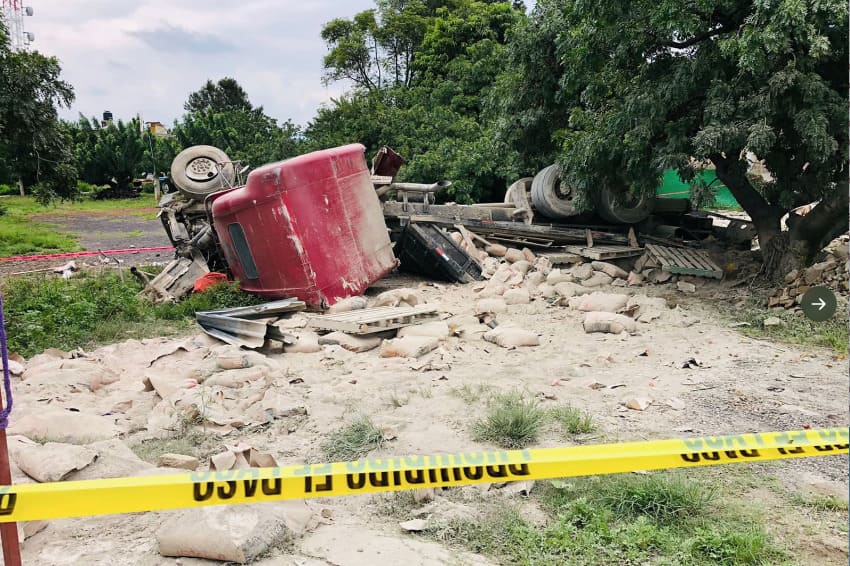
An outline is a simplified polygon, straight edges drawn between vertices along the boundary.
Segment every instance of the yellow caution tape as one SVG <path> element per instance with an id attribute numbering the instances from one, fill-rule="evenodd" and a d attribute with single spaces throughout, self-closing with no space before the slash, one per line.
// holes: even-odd
<path id="1" fill-rule="evenodd" d="M 125 478 L 18 485 L 0 487 L 0 522 L 13 522 L 194 507 L 375 493 L 431 487 L 461 486 L 478 483 L 545 479 L 737 463 L 844 454 L 848 453 L 848 428 L 826 429 L 719 436 L 552 448 L 381 458 L 348 462 Z"/>

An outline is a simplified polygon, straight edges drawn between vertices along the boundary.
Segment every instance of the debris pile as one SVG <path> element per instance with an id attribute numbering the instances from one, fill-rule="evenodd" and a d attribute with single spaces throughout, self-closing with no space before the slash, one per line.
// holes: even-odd
<path id="1" fill-rule="evenodd" d="M 832 242 L 825 250 L 826 257 L 821 261 L 801 270 L 794 270 L 785 275 L 785 286 L 776 290 L 768 300 L 768 307 L 781 307 L 787 309 L 798 307 L 801 303 L 803 295 L 811 288 L 817 286 L 826 287 L 834 291 L 839 295 L 846 296 L 848 289 L 848 236 L 844 236 Z"/>

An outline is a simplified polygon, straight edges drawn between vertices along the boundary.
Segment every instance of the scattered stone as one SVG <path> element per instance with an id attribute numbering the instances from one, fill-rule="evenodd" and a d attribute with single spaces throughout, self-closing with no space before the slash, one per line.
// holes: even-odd
<path id="1" fill-rule="evenodd" d="M 216 365 L 220 368 L 226 370 L 238 369 L 251 367 L 251 364 L 247 357 L 243 355 L 224 355 L 216 358 Z"/>
<path id="2" fill-rule="evenodd" d="M 519 261 L 526 260 L 525 256 L 521 250 L 514 248 L 508 248 L 504 256 L 505 260 L 510 263 L 514 263 Z"/>
<path id="3" fill-rule="evenodd" d="M 243 564 L 252 561 L 264 552 L 270 545 L 284 537 L 288 531 L 298 535 L 306 531 L 310 520 L 304 525 L 303 513 L 290 502 L 231 506 L 214 506 L 192 509 L 170 516 L 156 532 L 160 555 L 203 558 Z"/>
<path id="4" fill-rule="evenodd" d="M 521 260 L 512 264 L 512 269 L 525 276 L 528 273 L 532 266 L 531 262 L 525 260 Z"/>
<path id="5" fill-rule="evenodd" d="M 496 257 L 504 257 L 509 249 L 501 244 L 492 244 L 485 247 L 485 251 L 490 255 Z"/>
<path id="6" fill-rule="evenodd" d="M 552 269 L 546 277 L 546 282 L 550 285 L 556 285 L 563 282 L 571 283 L 575 281 L 575 278 L 570 274 L 562 271 L 556 268 L 557 269 Z"/>
<path id="7" fill-rule="evenodd" d="M 160 467 L 183 469 L 194 471 L 199 467 L 200 463 L 199 459 L 193 456 L 187 455 L 167 453 L 160 456 L 157 461 L 157 465 Z"/>
<path id="8" fill-rule="evenodd" d="M 353 297 L 349 297 L 336 302 L 336 303 L 328 308 L 326 312 L 332 314 L 340 313 L 364 309 L 368 307 L 368 300 L 362 296 L 355 296 Z"/>
<path id="9" fill-rule="evenodd" d="M 589 294 L 572 298 L 569 303 L 571 308 L 584 312 L 601 311 L 613 313 L 617 312 L 625 307 L 629 299 L 628 295 L 594 292 Z"/>
<path id="10" fill-rule="evenodd" d="M 586 333 L 593 333 L 597 332 L 619 334 L 626 331 L 633 335 L 637 331 L 635 321 L 630 318 L 620 314 L 605 312 L 588 312 L 585 316 L 583 323 L 583 328 Z"/>
<path id="11" fill-rule="evenodd" d="M 537 258 L 537 257 L 530 249 L 526 247 L 521 250 L 527 261 L 531 263 L 534 263 Z"/>
<path id="12" fill-rule="evenodd" d="M 25 369 L 23 364 L 15 360 L 9 359 L 8 362 L 8 369 L 10 374 L 14 376 L 18 376 L 24 373 Z"/>
<path id="13" fill-rule="evenodd" d="M 108 439 L 117 436 L 119 432 L 112 419 L 80 412 L 74 412 L 51 409 L 47 409 L 34 413 L 22 413 L 12 420 L 8 429 L 8 434 L 12 435 L 17 434 L 31 438 L 55 442 L 75 444 L 85 444 L 95 441 Z"/>
<path id="14" fill-rule="evenodd" d="M 505 301 L 501 298 L 492 297 L 479 300 L 477 303 L 475 312 L 476 314 L 495 313 L 502 313 L 507 311 L 507 306 Z"/>
<path id="15" fill-rule="evenodd" d="M 591 264 L 584 264 L 576 265 L 570 270 L 575 279 L 582 281 L 590 278 L 594 275 L 594 271 Z"/>
<path id="16" fill-rule="evenodd" d="M 53 442 L 49 442 L 43 445 L 21 446 L 16 449 L 13 455 L 15 462 L 20 469 L 30 477 L 39 482 L 56 482 L 64 479 L 74 472 L 82 469 L 94 462 L 98 455 L 96 451 L 83 446 Z"/>
<path id="17" fill-rule="evenodd" d="M 613 278 L 605 273 L 599 271 L 594 273 L 591 277 L 582 281 L 581 284 L 586 287 L 595 287 L 607 285 L 611 284 L 613 282 Z"/>
<path id="18" fill-rule="evenodd" d="M 547 283 L 541 283 L 537 288 L 537 293 L 544 298 L 548 299 L 557 296 L 557 290 L 551 285 Z"/>
<path id="19" fill-rule="evenodd" d="M 688 293 L 692 293 L 696 292 L 696 286 L 692 283 L 684 281 L 678 281 L 677 286 L 678 290 L 684 292 Z"/>
<path id="20" fill-rule="evenodd" d="M 620 278 L 624 279 L 629 275 L 626 271 L 614 264 L 600 261 L 594 261 L 590 264 L 595 271 L 600 271 L 608 275 L 613 278 Z"/>
<path id="21" fill-rule="evenodd" d="M 484 340 L 498 345 L 505 348 L 511 349 L 519 347 L 534 346 L 539 345 L 539 336 L 535 333 L 518 327 L 501 325 L 484 334 L 483 338 Z"/>
<path id="22" fill-rule="evenodd" d="M 545 282 L 547 278 L 543 273 L 536 271 L 535 272 L 529 273 L 526 277 L 526 283 L 534 286 L 538 286 Z"/>
<path id="23" fill-rule="evenodd" d="M 785 326 L 786 323 L 778 317 L 767 317 L 763 322 L 763 326 L 766 328 L 772 328 Z"/>
<path id="24" fill-rule="evenodd" d="M 562 282 L 554 286 L 555 293 L 561 297 L 568 298 L 589 293 L 592 291 L 576 283 Z"/>
<path id="25" fill-rule="evenodd" d="M 321 351 L 321 346 L 319 343 L 319 336 L 316 332 L 302 331 L 295 335 L 293 335 L 296 343 L 284 345 L 284 353 L 315 353 Z"/>
<path id="26" fill-rule="evenodd" d="M 404 522 L 400 522 L 399 525 L 402 530 L 406 532 L 419 532 L 424 531 L 427 525 L 427 521 L 423 519 L 412 519 Z"/>
<path id="27" fill-rule="evenodd" d="M 642 286 L 645 278 L 642 274 L 631 271 L 628 275 L 626 282 L 628 286 Z"/>
<path id="28" fill-rule="evenodd" d="M 360 353 L 374 349 L 381 345 L 382 337 L 372 335 L 364 336 L 356 336 L 336 331 L 320 337 L 317 342 L 321 345 L 338 345 L 351 352 Z"/>
<path id="29" fill-rule="evenodd" d="M 408 336 L 406 337 L 389 340 L 384 341 L 381 346 L 381 357 L 386 358 L 396 357 L 417 358 L 435 349 L 439 346 L 439 341 L 435 338 L 427 336 Z"/>
<path id="30" fill-rule="evenodd" d="M 393 306 L 415 306 L 423 302 L 415 290 L 407 288 L 401 288 L 383 292 L 376 297 L 372 306 L 374 307 Z"/>
<path id="31" fill-rule="evenodd" d="M 530 301 L 530 295 L 528 290 L 523 288 L 516 289 L 510 289 L 505 292 L 503 296 L 506 305 L 528 304 Z"/>
<path id="32" fill-rule="evenodd" d="M 538 256 L 533 263 L 533 268 L 537 271 L 545 275 L 548 275 L 552 268 L 552 263 L 548 257 L 544 256 Z"/>
<path id="33" fill-rule="evenodd" d="M 651 405 L 652 401 L 646 398 L 633 398 L 626 401 L 625 406 L 629 409 L 640 411 L 644 411 Z"/>
<path id="34" fill-rule="evenodd" d="M 399 329 L 397 336 L 399 338 L 410 336 L 424 336 L 437 338 L 441 339 L 449 336 L 450 330 L 449 326 L 445 321 L 439 320 L 416 324 Z"/>

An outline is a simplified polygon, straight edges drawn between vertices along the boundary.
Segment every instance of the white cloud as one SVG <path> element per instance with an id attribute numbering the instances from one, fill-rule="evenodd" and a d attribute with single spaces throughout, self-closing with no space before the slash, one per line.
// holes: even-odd
<path id="1" fill-rule="evenodd" d="M 289 118 L 303 126 L 314 114 L 317 106 L 344 91 L 344 85 L 337 84 L 326 87 L 321 84 L 322 58 L 327 51 L 320 37 L 321 25 L 335 17 L 349 17 L 362 10 L 374 7 L 373 0 L 78 0 L 28 0 L 35 10 L 35 17 L 25 19 L 26 29 L 37 35 L 33 48 L 61 59 L 63 78 L 75 87 L 76 99 L 71 109 L 62 109 L 61 116 L 74 120 L 79 113 L 99 117 L 104 110 L 111 110 L 116 117 L 129 118 L 140 112 L 144 120 L 158 120 L 168 124 L 183 113 L 182 106 L 189 94 L 208 80 L 232 75 L 244 87 L 253 103 L 264 106 L 268 114 L 282 121 Z"/>

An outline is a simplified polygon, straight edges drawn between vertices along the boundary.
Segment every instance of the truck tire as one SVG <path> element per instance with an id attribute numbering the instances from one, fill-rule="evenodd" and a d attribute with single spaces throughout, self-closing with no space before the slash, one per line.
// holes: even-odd
<path id="1" fill-rule="evenodd" d="M 619 194 L 606 187 L 596 193 L 595 208 L 600 217 L 609 222 L 620 224 L 636 224 L 646 219 L 653 212 L 654 197 L 647 195 L 631 195 Z"/>
<path id="2" fill-rule="evenodd" d="M 215 147 L 206 145 L 199 145 L 187 148 L 178 154 L 174 159 L 171 166 L 171 177 L 174 184 L 179 191 L 186 196 L 193 199 L 202 200 L 207 195 L 220 190 L 232 187 L 234 176 L 234 167 L 228 156 L 221 150 Z"/>
<path id="3" fill-rule="evenodd" d="M 563 219 L 579 214 L 573 201 L 575 197 L 573 189 L 561 181 L 559 165 L 551 165 L 538 172 L 533 179 L 531 187 L 531 200 L 533 208 L 538 212 L 551 219 Z"/>

